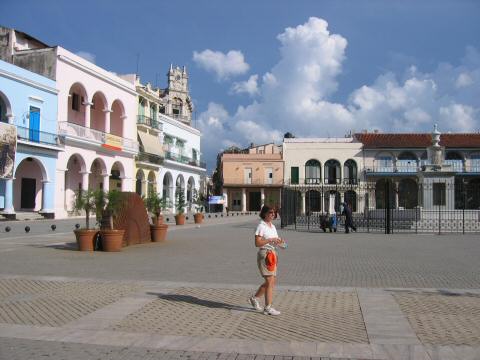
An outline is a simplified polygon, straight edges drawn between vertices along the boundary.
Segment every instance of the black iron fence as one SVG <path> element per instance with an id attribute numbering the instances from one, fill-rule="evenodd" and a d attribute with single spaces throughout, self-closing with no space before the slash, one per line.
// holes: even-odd
<path id="1" fill-rule="evenodd" d="M 421 180 L 410 178 L 401 179 L 395 178 L 384 178 L 373 181 L 360 182 L 356 184 L 314 185 L 287 185 L 282 190 L 281 223 L 282 228 L 316 232 L 345 230 L 345 215 L 342 215 L 345 203 L 351 212 L 354 226 L 361 232 L 408 233 L 480 233 L 480 178 L 457 177 L 453 178 L 425 178 Z"/>

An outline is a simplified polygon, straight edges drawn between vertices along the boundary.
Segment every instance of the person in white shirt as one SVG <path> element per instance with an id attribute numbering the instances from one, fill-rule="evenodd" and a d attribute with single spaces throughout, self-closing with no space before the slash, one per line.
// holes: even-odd
<path id="1" fill-rule="evenodd" d="M 285 242 L 278 235 L 275 226 L 271 223 L 275 216 L 275 211 L 271 208 L 267 206 L 263 206 L 260 213 L 262 219 L 255 232 L 255 246 L 259 249 L 257 255 L 257 263 L 260 273 L 265 279 L 264 283 L 260 286 L 254 296 L 249 299 L 250 304 L 258 311 L 262 310 L 258 299 L 264 295 L 265 301 L 265 306 L 263 310 L 264 314 L 269 315 L 280 315 L 280 311 L 278 311 L 272 307 L 273 295 L 277 271 L 276 260 L 276 246 L 285 247 Z M 267 256 L 268 252 L 273 252 L 273 254 Z M 274 262 L 270 261 L 273 257 Z"/>

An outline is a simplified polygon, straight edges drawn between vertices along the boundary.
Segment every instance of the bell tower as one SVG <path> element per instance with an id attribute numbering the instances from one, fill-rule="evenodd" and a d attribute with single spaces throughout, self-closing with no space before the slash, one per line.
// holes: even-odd
<path id="1" fill-rule="evenodd" d="M 175 67 L 171 64 L 167 74 L 168 80 L 168 86 L 167 90 L 168 94 L 169 110 L 169 115 L 178 120 L 190 126 L 193 109 L 193 107 L 189 93 L 188 86 L 188 74 L 185 66 L 181 68 L 177 66 Z"/>

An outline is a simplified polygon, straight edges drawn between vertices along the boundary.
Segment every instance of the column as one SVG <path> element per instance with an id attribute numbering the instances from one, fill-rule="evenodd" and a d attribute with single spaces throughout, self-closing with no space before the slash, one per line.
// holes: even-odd
<path id="1" fill-rule="evenodd" d="M 82 177 L 82 185 L 81 189 L 84 191 L 88 190 L 89 184 L 89 176 L 90 172 L 86 171 L 88 172 L 83 172 L 81 173 Z"/>
<path id="2" fill-rule="evenodd" d="M 15 212 L 13 204 L 13 179 L 6 179 L 5 182 L 5 190 L 4 203 L 4 207 L 3 214 L 15 214 Z"/>
<path id="3" fill-rule="evenodd" d="M 125 121 L 128 117 L 129 116 L 124 115 L 120 117 L 120 119 L 122 122 L 122 132 L 120 136 L 123 138 L 127 136 L 125 136 L 127 129 L 126 131 L 126 126 L 127 122 Z M 136 126 L 135 128 L 135 134 L 136 132 Z M 136 123 L 137 122 L 133 123 L 136 124 Z"/>
<path id="4" fill-rule="evenodd" d="M 125 177 L 121 177 L 121 191 L 130 191 L 131 188 L 128 183 L 132 179 Z M 142 188 L 143 186 L 143 181 L 142 183 Z"/>
<path id="5" fill-rule="evenodd" d="M 301 193 L 301 214 L 304 215 L 305 215 L 306 211 L 306 201 L 305 196 L 306 198 L 306 194 L 303 190 Z"/>
<path id="6" fill-rule="evenodd" d="M 55 190 L 54 187 L 54 183 L 48 180 L 42 180 L 42 206 L 40 212 L 41 213 L 54 213 L 54 209 L 53 207 Z"/>
<path id="7" fill-rule="evenodd" d="M 110 182 L 109 184 L 110 178 L 110 174 L 106 173 L 108 174 L 102 174 L 103 181 L 103 190 L 104 192 L 108 192 L 110 187 Z"/>
<path id="8" fill-rule="evenodd" d="M 242 188 L 242 212 L 246 212 L 247 211 L 246 204 L 246 189 L 244 188 Z"/>
<path id="9" fill-rule="evenodd" d="M 114 111 L 107 109 L 104 110 L 105 114 L 105 133 L 110 133 L 111 127 L 111 113 Z"/>
<path id="10" fill-rule="evenodd" d="M 264 188 L 261 188 L 261 206 L 263 207 L 265 204 L 265 192 Z"/>
<path id="11" fill-rule="evenodd" d="M 228 202 L 228 193 L 229 192 L 225 191 L 223 193 L 224 204 L 223 208 L 223 212 L 226 212 L 226 208 L 227 206 L 230 210 L 231 209 Z"/>
<path id="12" fill-rule="evenodd" d="M 90 128 L 90 106 L 93 104 L 89 102 L 84 102 L 85 108 L 85 127 Z"/>

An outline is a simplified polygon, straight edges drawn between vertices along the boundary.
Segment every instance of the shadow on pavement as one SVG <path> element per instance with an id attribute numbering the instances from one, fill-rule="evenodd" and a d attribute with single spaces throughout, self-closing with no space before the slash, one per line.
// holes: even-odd
<path id="1" fill-rule="evenodd" d="M 194 296 L 179 294 L 169 294 L 151 293 L 147 293 L 150 295 L 157 295 L 161 299 L 171 301 L 188 303 L 206 307 L 211 308 L 225 309 L 229 310 L 249 312 L 258 312 L 251 308 L 244 307 L 225 303 L 208 300 L 198 298 Z"/>
<path id="2" fill-rule="evenodd" d="M 61 250 L 78 251 L 78 247 L 76 242 L 68 242 L 70 243 L 54 244 L 45 244 L 47 245 L 39 244 L 32 244 L 27 246 L 29 246 L 39 248 L 50 248 L 54 249 Z"/>

